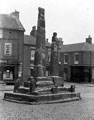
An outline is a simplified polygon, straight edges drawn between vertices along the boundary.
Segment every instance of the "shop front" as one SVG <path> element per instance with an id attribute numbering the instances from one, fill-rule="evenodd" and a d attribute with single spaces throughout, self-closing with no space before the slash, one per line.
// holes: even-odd
<path id="1" fill-rule="evenodd" d="M 0 81 L 1 81 L 7 84 L 8 83 L 14 83 L 17 78 L 18 78 L 18 65 L 0 65 Z"/>
<path id="2" fill-rule="evenodd" d="M 91 67 L 89 66 L 71 66 L 71 81 L 74 82 L 91 82 Z"/>

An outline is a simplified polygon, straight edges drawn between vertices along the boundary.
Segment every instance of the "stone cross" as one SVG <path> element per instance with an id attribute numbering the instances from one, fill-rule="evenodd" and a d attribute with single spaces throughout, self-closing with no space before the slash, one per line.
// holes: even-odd
<path id="1" fill-rule="evenodd" d="M 39 7 L 38 10 L 38 21 L 37 26 L 36 41 L 36 47 L 35 54 L 34 67 L 35 77 L 44 77 L 46 73 L 46 66 L 45 53 L 45 49 L 46 51 L 45 46 L 45 13 L 44 9 Z"/>
<path id="2" fill-rule="evenodd" d="M 58 45 L 58 41 L 57 34 L 58 33 L 54 32 L 52 38 L 51 51 L 51 57 L 50 68 L 50 72 L 51 76 L 59 76 L 59 66 L 58 61 L 59 63 L 58 58 L 58 49 L 59 51 Z"/>

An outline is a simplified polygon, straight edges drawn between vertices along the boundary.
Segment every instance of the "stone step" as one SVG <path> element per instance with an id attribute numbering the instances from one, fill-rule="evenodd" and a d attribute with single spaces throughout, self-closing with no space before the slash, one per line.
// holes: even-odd
<path id="1" fill-rule="evenodd" d="M 38 77 L 36 78 L 37 82 L 40 81 L 52 81 L 54 80 L 50 77 Z"/>
<path id="2" fill-rule="evenodd" d="M 43 87 L 50 86 L 54 84 L 52 81 L 39 81 L 37 82 L 36 83 L 36 87 Z M 25 81 L 24 83 L 24 87 L 30 87 L 30 81 Z"/>
<path id="3" fill-rule="evenodd" d="M 38 94 L 39 95 L 51 94 L 52 92 L 51 93 L 51 88 L 49 89 L 43 89 L 36 91 Z"/>
<path id="4" fill-rule="evenodd" d="M 52 86 L 54 87 L 45 87 L 47 88 L 43 87 L 44 88 L 38 87 L 36 90 L 40 96 L 42 93 L 42 95 L 45 94 L 55 93 L 59 93 L 64 92 L 62 93 L 70 92 L 69 88 L 62 87 L 58 87 Z"/>
<path id="5" fill-rule="evenodd" d="M 51 81 L 38 81 L 37 83 L 36 81 L 36 86 L 39 87 L 45 87 L 50 86 L 55 84 Z"/>
<path id="6" fill-rule="evenodd" d="M 27 94 L 31 94 L 30 92 L 30 88 L 28 87 L 21 86 L 17 89 L 16 93 L 20 93 Z M 35 90 L 35 91 L 31 93 L 35 95 L 38 95 L 38 91 Z"/>
<path id="7" fill-rule="evenodd" d="M 17 90 L 16 92 L 19 93 L 29 94 L 30 92 L 30 91 L 29 87 L 20 86 Z"/>
<path id="8" fill-rule="evenodd" d="M 72 92 L 68 92 L 66 93 L 61 93 L 53 94 L 39 95 L 30 95 L 18 93 L 5 93 L 4 96 L 4 100 L 6 100 L 14 102 L 22 103 L 33 104 L 48 103 L 63 102 L 68 101 L 77 100 L 81 99 L 80 93 L 75 93 L 77 92 L 71 93 Z"/>
<path id="9" fill-rule="evenodd" d="M 35 88 L 35 90 L 34 94 L 40 95 L 47 94 L 55 93 L 59 93 L 64 92 L 62 93 L 69 92 L 70 92 L 70 89 L 69 88 L 61 87 L 56 87 L 53 85 L 54 86 L 46 87 L 48 86 L 44 87 L 39 87 Z M 28 87 L 20 86 L 17 91 L 17 93 L 31 94 L 30 93 L 30 88 Z"/>
<path id="10" fill-rule="evenodd" d="M 36 81 L 36 87 L 44 87 L 53 85 L 60 86 L 64 86 L 64 82 L 62 77 L 54 76 L 50 77 L 40 77 L 36 78 L 37 80 L 36 79 L 37 83 Z M 25 81 L 24 83 L 24 87 L 30 87 L 30 81 Z"/>

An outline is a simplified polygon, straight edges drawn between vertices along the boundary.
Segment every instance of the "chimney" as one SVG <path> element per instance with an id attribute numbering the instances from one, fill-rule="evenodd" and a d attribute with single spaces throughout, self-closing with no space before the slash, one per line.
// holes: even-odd
<path id="1" fill-rule="evenodd" d="M 18 20 L 19 18 L 19 12 L 15 10 L 15 12 L 12 12 L 11 15 L 15 16 Z"/>
<path id="2" fill-rule="evenodd" d="M 86 37 L 86 43 L 92 44 L 92 39 L 90 35 L 89 35 L 87 39 Z"/>
<path id="3" fill-rule="evenodd" d="M 58 41 L 59 49 L 61 49 L 61 47 L 63 44 L 63 40 L 62 39 L 64 38 L 58 38 Z"/>
<path id="4" fill-rule="evenodd" d="M 36 26 L 33 26 L 31 31 L 30 34 L 31 35 L 35 37 L 36 37 L 36 33 L 37 29 L 36 31 Z"/>
<path id="5" fill-rule="evenodd" d="M 59 38 L 58 40 L 59 40 L 61 45 L 63 45 L 63 38 Z"/>

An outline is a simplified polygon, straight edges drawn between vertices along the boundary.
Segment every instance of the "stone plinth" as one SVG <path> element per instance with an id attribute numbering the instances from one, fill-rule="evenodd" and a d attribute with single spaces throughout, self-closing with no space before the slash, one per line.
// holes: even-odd
<path id="1" fill-rule="evenodd" d="M 36 87 L 52 87 L 50 86 L 54 85 L 53 80 L 52 78 L 48 77 L 37 77 L 36 80 Z"/>
<path id="2" fill-rule="evenodd" d="M 52 78 L 55 85 L 56 86 L 64 86 L 64 78 L 63 77 L 55 76 L 51 76 L 51 78 Z"/>

